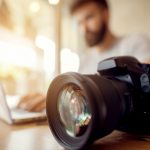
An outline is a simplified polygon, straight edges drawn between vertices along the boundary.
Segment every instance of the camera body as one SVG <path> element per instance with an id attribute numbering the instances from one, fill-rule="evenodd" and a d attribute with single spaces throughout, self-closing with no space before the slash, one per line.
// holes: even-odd
<path id="1" fill-rule="evenodd" d="M 129 87 L 129 88 L 128 92 L 124 94 L 127 104 L 129 108 L 128 112 L 125 117 L 122 118 L 122 121 L 119 126 L 118 129 L 129 132 L 139 134 L 150 134 L 150 64 L 143 64 L 139 62 L 136 58 L 129 56 L 121 56 L 119 57 L 113 57 L 102 61 L 98 64 L 98 68 L 97 70 L 101 76 L 113 80 L 117 79 L 118 80 L 128 83 Z"/>

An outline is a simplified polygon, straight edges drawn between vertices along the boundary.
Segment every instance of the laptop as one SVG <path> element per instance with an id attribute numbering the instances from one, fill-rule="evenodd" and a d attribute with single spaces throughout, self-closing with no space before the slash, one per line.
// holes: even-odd
<path id="1" fill-rule="evenodd" d="M 21 124 L 31 122 L 42 121 L 46 120 L 46 113 L 45 111 L 41 112 L 31 112 L 20 109 L 15 106 L 17 106 L 17 102 L 19 100 L 19 96 L 6 96 L 4 89 L 1 83 L 0 84 L 0 119 L 9 124 Z M 11 104 L 9 104 L 9 102 L 13 102 L 13 105 Z M 16 104 L 14 104 L 15 102 L 16 102 Z"/>

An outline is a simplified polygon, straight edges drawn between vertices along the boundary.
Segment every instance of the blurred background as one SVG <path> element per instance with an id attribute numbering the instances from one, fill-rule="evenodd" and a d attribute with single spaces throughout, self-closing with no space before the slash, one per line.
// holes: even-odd
<path id="1" fill-rule="evenodd" d="M 3 83 L 6 93 L 10 95 L 17 94 L 21 95 L 32 92 L 46 92 L 48 85 L 53 78 L 60 73 L 71 71 L 77 71 L 80 63 L 79 59 L 82 54 L 87 48 L 81 36 L 79 36 L 79 31 L 76 23 L 69 12 L 69 6 L 72 0 L 0 0 L 0 81 Z M 109 0 L 111 11 L 111 28 L 113 32 L 120 36 L 131 34 L 140 33 L 150 36 L 150 0 Z"/>

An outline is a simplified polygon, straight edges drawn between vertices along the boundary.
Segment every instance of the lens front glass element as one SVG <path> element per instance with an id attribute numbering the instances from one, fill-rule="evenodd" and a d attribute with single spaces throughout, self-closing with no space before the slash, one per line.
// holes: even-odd
<path id="1" fill-rule="evenodd" d="M 74 137 L 82 136 L 85 132 L 89 124 L 91 119 L 91 115 L 88 104 L 85 97 L 82 92 L 82 91 L 77 85 L 73 84 L 69 84 L 63 88 L 59 95 L 58 102 L 58 110 L 60 117 L 62 123 L 68 135 Z"/>

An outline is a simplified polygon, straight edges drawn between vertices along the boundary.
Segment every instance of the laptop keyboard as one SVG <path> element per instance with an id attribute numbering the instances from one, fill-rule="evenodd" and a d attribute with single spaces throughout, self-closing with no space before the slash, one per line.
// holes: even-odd
<path id="1" fill-rule="evenodd" d="M 25 118 L 29 118 L 38 117 L 46 116 L 46 113 L 44 112 L 30 112 L 22 109 L 16 108 L 14 108 L 11 110 L 12 118 L 23 118 L 21 119 Z"/>

